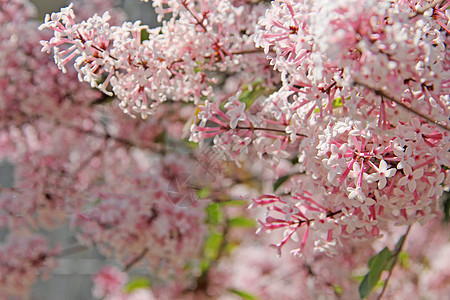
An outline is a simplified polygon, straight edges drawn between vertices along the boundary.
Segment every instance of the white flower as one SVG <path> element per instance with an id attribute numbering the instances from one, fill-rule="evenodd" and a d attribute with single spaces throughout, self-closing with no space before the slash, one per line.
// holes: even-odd
<path id="1" fill-rule="evenodd" d="M 269 145 L 265 147 L 266 152 L 271 155 L 273 156 L 276 161 L 279 161 L 280 158 L 287 158 L 289 157 L 289 153 L 287 151 L 283 150 L 283 146 L 280 139 L 278 139 Z"/>
<path id="2" fill-rule="evenodd" d="M 341 167 L 345 167 L 345 159 L 344 155 L 346 154 L 348 147 L 348 143 L 344 143 L 338 148 L 336 144 L 331 144 L 330 149 L 332 154 L 331 155 L 327 162 L 328 165 L 331 166 L 336 164 L 340 166 Z"/>
<path id="3" fill-rule="evenodd" d="M 394 176 L 396 172 L 396 168 L 392 168 L 388 169 L 388 165 L 385 160 L 381 160 L 380 163 L 377 173 L 370 174 L 368 178 L 369 180 L 374 181 L 378 181 L 378 189 L 382 189 L 386 186 L 387 182 L 386 178 L 390 178 Z"/>
<path id="4" fill-rule="evenodd" d="M 225 106 L 225 108 L 229 110 L 225 114 L 230 118 L 230 128 L 235 129 L 238 123 L 238 121 L 242 121 L 246 120 L 246 116 L 244 112 L 245 108 L 245 104 L 240 102 L 237 106 L 236 103 L 229 102 Z"/>
<path id="5" fill-rule="evenodd" d="M 401 169 L 405 167 L 406 165 L 410 166 L 414 164 L 415 161 L 413 157 L 412 158 L 413 152 L 412 146 L 408 146 L 406 149 L 402 148 L 396 149 L 394 149 L 394 154 L 399 158 L 401 158 L 401 161 L 398 163 L 397 168 L 397 169 Z"/>
<path id="6" fill-rule="evenodd" d="M 428 193 L 428 197 L 430 197 L 430 198 L 434 196 L 440 197 L 443 193 L 443 189 L 441 184 L 444 180 L 445 178 L 445 174 L 446 173 L 442 172 L 438 174 L 440 175 L 434 176 L 428 176 L 428 180 L 429 180 L 431 186 L 429 191 Z"/>
<path id="7" fill-rule="evenodd" d="M 417 185 L 416 180 L 420 179 L 423 175 L 424 174 L 424 170 L 423 168 L 416 170 L 413 172 L 411 167 L 409 165 L 405 165 L 403 169 L 405 176 L 400 179 L 398 183 L 401 187 L 402 186 L 408 185 L 408 189 L 412 194 L 415 190 Z"/>
<path id="8" fill-rule="evenodd" d="M 367 197 L 366 196 L 363 192 L 361 188 L 359 187 L 355 188 L 349 187 L 348 186 L 347 191 L 351 193 L 347 197 L 351 200 L 355 199 L 359 201 L 353 201 L 352 203 L 354 207 L 360 207 L 363 213 L 367 215 L 371 214 L 370 213 L 368 206 L 372 206 L 377 202 L 371 198 Z"/>

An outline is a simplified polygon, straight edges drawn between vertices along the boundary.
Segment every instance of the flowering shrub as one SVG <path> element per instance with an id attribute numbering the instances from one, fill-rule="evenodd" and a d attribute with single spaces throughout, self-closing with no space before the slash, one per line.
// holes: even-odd
<path id="1" fill-rule="evenodd" d="M 282 297 L 286 299 L 304 290 L 303 298 L 334 297 L 356 298 L 354 271 L 369 260 L 369 271 L 358 286 L 361 299 L 368 296 L 386 270 L 388 274 L 379 297 L 384 294 L 396 262 L 400 260 L 412 224 L 433 222 L 442 215 L 443 192 L 448 186 L 450 131 L 449 123 L 450 87 L 449 33 L 450 9 L 449 1 L 399 0 L 367 1 L 287 0 L 265 1 L 243 0 L 156 0 L 152 2 L 162 26 L 151 29 L 139 22 L 123 22 L 124 14 L 108 1 L 90 2 L 100 13 L 78 20 L 76 3 L 46 17 L 38 32 L 29 32 L 33 8 L 24 0 L 0 1 L 1 55 L 13 58 L 1 61 L 0 143 L 1 155 L 16 165 L 15 186 L 0 189 L 0 226 L 9 229 L 5 247 L 16 237 L 31 239 L 34 228 L 52 228 L 68 222 L 77 234 L 79 242 L 115 259 L 126 271 L 137 264 L 148 267 L 153 276 L 167 284 L 147 287 L 136 297 L 126 288 L 127 276 L 118 270 L 105 268 L 95 278 L 94 296 L 107 299 L 168 299 L 230 296 L 277 298 L 276 289 L 265 285 L 261 291 L 258 280 L 272 280 L 267 274 L 301 274 L 312 282 L 281 282 L 288 288 Z M 29 282 L 4 279 L 9 295 L 20 294 L 32 285 L 36 272 L 47 272 L 64 251 L 43 246 L 39 255 L 12 248 L 12 256 L 20 257 Z M 254 225 L 249 215 L 258 219 L 259 232 L 283 231 L 280 236 L 273 232 L 264 240 L 281 256 L 286 247 L 300 260 L 283 259 L 282 267 L 264 260 L 268 254 L 253 245 L 244 228 Z M 227 259 L 233 264 L 255 252 L 253 282 L 249 279 L 250 295 L 238 281 L 214 279 L 215 274 L 239 278 L 239 263 L 227 270 Z M 409 227 L 399 241 L 375 254 L 380 236 L 397 237 L 396 226 Z M 327 256 L 340 257 L 342 269 L 325 272 L 331 261 Z M 0 268 L 15 274 L 17 268 L 0 255 Z M 56 66 L 35 48 L 39 39 L 43 52 L 53 53 Z M 250 204 L 251 212 L 240 210 L 242 204 Z M 340 270 L 346 277 L 338 280 Z"/>

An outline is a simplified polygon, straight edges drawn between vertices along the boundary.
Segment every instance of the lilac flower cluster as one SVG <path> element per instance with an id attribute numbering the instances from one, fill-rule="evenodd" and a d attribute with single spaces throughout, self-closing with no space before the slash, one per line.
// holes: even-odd
<path id="1" fill-rule="evenodd" d="M 214 148 L 224 159 L 234 161 L 239 167 L 245 158 L 254 155 L 273 168 L 283 161 L 299 159 L 299 170 L 315 180 L 307 182 L 304 176 L 296 176 L 283 195 L 264 195 L 254 200 L 255 206 L 269 206 L 269 212 L 284 215 L 280 218 L 268 217 L 260 224 L 267 229 L 286 227 L 288 231 L 286 238 L 276 246 L 279 250 L 301 228 L 305 228 L 302 244 L 294 253 L 300 254 L 311 230 L 323 232 L 327 237 L 316 239 L 317 250 L 334 253 L 329 246 L 338 244 L 341 237 L 376 238 L 385 226 L 393 222 L 399 225 L 423 222 L 434 217 L 449 164 L 449 108 L 448 3 L 420 1 L 299 1 L 281 0 L 273 2 L 265 11 L 250 1 L 154 1 L 160 20 L 169 13 L 171 18 L 160 27 L 151 30 L 137 23 L 114 27 L 108 25 L 108 15 L 96 16 L 81 23 L 75 23 L 71 6 L 47 18 L 41 29 L 50 27 L 55 33 L 55 38 L 42 42 L 44 51 L 54 50 L 55 58 L 61 69 L 73 58 L 82 79 L 106 92 L 109 83 L 126 113 L 139 112 L 144 117 L 167 99 L 193 101 L 197 109 L 193 117 L 190 140 L 202 144 L 212 142 Z M 274 70 L 281 76 L 281 81 L 265 78 L 254 70 L 265 70 L 268 66 L 255 58 L 252 40 L 257 48 L 262 48 Z M 251 79 L 245 79 L 239 74 L 240 85 L 232 75 L 225 79 L 225 87 L 230 84 L 229 93 L 220 90 L 220 72 L 239 72 Z M 149 33 L 149 40 L 142 40 L 141 30 Z M 250 13 L 250 21 L 244 21 L 243 12 Z M 70 47 L 61 51 L 59 45 Z M 252 93 L 261 86 L 261 92 Z"/>
<path id="2" fill-rule="evenodd" d="M 260 226 L 258 232 L 280 231 L 263 240 L 280 254 L 288 247 L 295 256 L 305 256 L 300 274 L 314 278 L 291 286 L 295 291 L 307 289 L 314 299 L 319 287 L 340 295 L 332 280 L 353 288 L 354 284 L 336 278 L 340 270 L 327 271 L 324 257 L 344 253 L 345 275 L 355 276 L 350 269 L 368 258 L 358 254 L 358 245 L 376 245 L 377 238 L 395 231 L 395 226 L 431 223 L 440 215 L 442 196 L 449 183 L 450 151 L 450 102 L 449 1 L 403 0 L 273 0 L 153 0 L 161 26 L 151 29 L 139 22 L 123 22 L 124 14 L 111 7 L 113 1 L 91 1 L 98 14 L 89 17 L 76 3 L 45 17 L 44 23 L 35 31 L 34 10 L 26 0 L 0 1 L 0 59 L 0 78 L 0 156 L 16 166 L 13 187 L 0 187 L 0 228 L 7 230 L 7 237 L 0 242 L 0 281 L 6 295 L 24 296 L 39 274 L 48 274 L 56 265 L 59 249 L 33 233 L 38 227 L 50 229 L 70 222 L 80 244 L 97 247 L 105 256 L 116 259 L 125 271 L 137 264 L 146 267 L 154 276 L 169 282 L 165 290 L 158 285 L 142 291 L 147 298 L 205 297 L 229 295 L 241 283 L 228 279 L 219 284 L 213 274 L 238 274 L 238 265 L 226 270 L 228 254 L 238 260 L 248 252 L 256 253 L 247 234 L 232 226 L 253 224 L 237 213 L 235 198 L 250 200 Z M 94 295 L 114 299 L 133 298 L 123 290 L 127 278 L 123 273 L 107 267 L 94 277 Z M 261 279 L 275 271 L 263 252 L 253 258 L 256 277 Z M 248 281 L 257 295 L 275 298 L 276 290 Z M 53 53 L 55 64 L 35 47 L 41 39 L 42 52 Z M 293 272 L 290 257 L 283 257 L 286 272 Z M 429 281 L 440 289 L 442 284 L 431 275 Z M 210 157 L 217 166 L 212 171 Z"/>

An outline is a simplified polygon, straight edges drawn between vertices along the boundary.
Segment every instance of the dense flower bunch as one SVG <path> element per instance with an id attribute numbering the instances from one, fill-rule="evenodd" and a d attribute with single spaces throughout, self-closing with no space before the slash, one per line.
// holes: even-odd
<path id="1" fill-rule="evenodd" d="M 161 165 L 152 165 L 153 172 L 149 174 L 146 168 L 144 172 L 138 173 L 134 170 L 130 170 L 125 173 L 116 173 L 110 179 L 114 182 L 132 182 L 118 186 L 104 184 L 89 195 L 90 201 L 86 209 L 73 215 L 72 226 L 80 232 L 78 237 L 82 244 L 89 245 L 95 244 L 100 252 L 116 260 L 126 266 L 132 264 L 136 258 L 145 259 L 149 268 L 162 277 L 174 277 L 183 275 L 183 269 L 189 260 L 195 260 L 200 252 L 205 230 L 203 222 L 204 216 L 202 208 L 196 201 L 193 191 L 192 184 L 199 184 L 186 176 L 188 164 L 181 165 L 178 161 L 183 160 L 189 162 L 186 158 L 169 156 L 164 158 Z M 194 171 L 195 166 L 190 168 L 190 172 Z M 191 206 L 188 210 L 183 204 Z"/>
<path id="2" fill-rule="evenodd" d="M 292 178 L 293 186 L 285 191 L 285 195 L 265 195 L 254 199 L 254 205 L 268 207 L 270 216 L 260 223 L 267 230 L 286 227 L 287 233 L 284 240 L 274 246 L 279 249 L 304 226 L 302 244 L 293 252 L 300 254 L 310 230 L 325 232 L 324 238 L 315 239 L 318 251 L 334 252 L 329 245 L 336 245 L 339 237 L 378 237 L 381 229 L 391 222 L 400 225 L 426 221 L 434 216 L 438 206 L 437 201 L 443 193 L 442 185 L 449 162 L 448 110 L 449 106 L 447 27 L 438 22 L 444 15 L 448 19 L 447 4 L 418 13 L 403 1 L 399 3 L 372 1 L 337 2 L 321 1 L 274 1 L 271 8 L 259 22 L 259 29 L 255 35 L 255 41 L 268 55 L 274 68 L 281 72 L 282 87 L 265 100 L 263 107 L 254 111 L 238 100 L 240 94 L 223 102 L 207 103 L 200 106 L 199 123 L 193 126 L 191 140 L 198 141 L 214 136 L 214 146 L 235 160 L 251 146 L 260 157 L 277 161 L 299 152 L 300 170 L 313 177 L 315 182 L 305 182 L 304 178 Z"/>
<path id="3" fill-rule="evenodd" d="M 80 89 L 80 84 L 73 80 L 73 72 L 68 76 L 63 77 L 57 76 L 59 71 L 50 60 L 46 58 L 44 53 L 37 52 L 36 45 L 42 38 L 49 38 L 48 33 L 40 32 L 36 30 L 30 30 L 30 27 L 38 26 L 36 22 L 29 20 L 35 15 L 35 8 L 27 2 L 21 1 L 1 1 L 0 20 L 2 28 L 0 35 L 1 42 L 0 49 L 1 53 L 0 68 L 0 86 L 2 90 L 0 101 L 0 125 L 2 129 L 14 125 L 20 126 L 28 122 L 28 116 L 35 114 L 56 117 L 69 116 L 79 118 L 85 113 L 84 105 L 70 105 L 70 103 L 82 104 L 98 97 L 99 93 L 84 87 Z M 70 99 L 64 99 L 66 95 L 70 95 Z M 31 83 L 25 87 L 25 83 Z M 3 141 L 7 137 L 1 137 Z M 56 112 L 55 107 L 59 108 Z"/>
<path id="4" fill-rule="evenodd" d="M 424 1 L 418 3 L 383 1 L 336 1 L 332 3 L 328 1 L 275 1 L 260 23 L 261 29 L 254 39 L 263 49 L 275 51 L 270 62 L 282 73 L 283 87 L 265 103 L 283 105 L 279 118 L 287 120 L 286 133 L 300 133 L 306 135 L 299 148 L 301 168 L 316 180 L 306 191 L 296 191 L 301 182 L 297 182 L 289 200 L 274 196 L 267 202 L 267 196 L 254 200 L 256 205 L 270 205 L 270 209 L 281 212 L 286 220 L 267 218 L 263 225 L 288 227 L 293 232 L 299 227 L 328 229 L 326 238 L 327 246 L 337 236 L 349 237 L 378 236 L 386 223 L 408 224 L 432 218 L 437 208 L 437 201 L 442 194 L 442 185 L 449 162 L 448 110 L 449 106 L 447 28 L 441 21 L 442 16 L 448 20 L 448 4 L 436 3 L 423 12 L 420 7 L 430 4 Z M 310 199 L 311 191 L 322 189 L 321 196 Z M 315 219 L 305 215 L 306 211 L 320 213 Z M 293 199 L 295 208 L 288 208 Z M 318 245 L 324 244 L 317 240 Z"/>
<path id="5" fill-rule="evenodd" d="M 298 155 L 301 171 L 316 179 L 307 185 L 303 177 L 292 178 L 292 185 L 283 196 L 264 195 L 253 200 L 256 206 L 268 206 L 270 214 L 280 214 L 279 218 L 270 216 L 260 223 L 267 230 L 284 227 L 288 232 L 284 240 L 275 246 L 279 249 L 301 228 L 305 228 L 302 244 L 294 253 L 300 254 L 307 240 L 310 229 L 325 233 L 325 238 L 316 239 L 317 250 L 328 252 L 340 237 L 377 237 L 388 223 L 410 224 L 432 218 L 437 208 L 437 201 L 443 192 L 442 186 L 449 163 L 448 149 L 449 65 L 447 45 L 448 3 L 429 3 L 425 1 L 344 1 L 275 1 L 259 20 L 256 29 L 250 29 L 251 23 L 240 23 L 246 4 L 236 6 L 226 1 L 155 1 L 154 5 L 161 17 L 171 12 L 171 19 L 160 28 L 149 30 L 138 23 L 109 28 L 107 15 L 76 24 L 71 6 L 48 18 L 41 27 L 55 30 L 55 37 L 44 43 L 43 51 L 54 49 L 56 61 L 63 70 L 66 63 L 76 57 L 75 64 L 81 77 L 95 86 L 101 74 L 106 73 L 100 88 L 103 92 L 110 83 L 126 112 L 131 112 L 129 108 L 146 116 L 154 106 L 153 101 L 178 100 L 192 100 L 198 107 L 191 130 L 191 140 L 201 143 L 213 137 L 213 145 L 222 155 L 238 164 L 249 151 L 272 164 Z M 281 87 L 261 104 L 243 101 L 242 92 L 220 95 L 212 93 L 211 84 L 215 82 L 205 80 L 207 70 L 236 70 L 236 64 L 244 64 L 242 52 L 248 50 L 251 37 L 264 50 L 275 70 L 281 72 Z M 149 39 L 142 42 L 140 32 L 148 31 Z M 253 63 L 246 63 L 241 72 L 250 71 Z M 58 46 L 69 43 L 69 48 L 61 51 Z M 204 47 L 194 47 L 198 42 Z"/>
<path id="6" fill-rule="evenodd" d="M 164 0 L 152 1 L 162 26 L 151 29 L 139 22 L 123 22 L 124 14 L 112 7 L 112 1 L 93 1 L 88 4 L 99 13 L 89 17 L 76 3 L 46 17 L 39 31 L 30 31 L 34 9 L 24 0 L 0 1 L 0 59 L 0 79 L 0 156 L 15 164 L 15 186 L 0 188 L 0 227 L 8 230 L 0 249 L 24 262 L 19 264 L 0 255 L 0 274 L 14 274 L 8 278 L 0 276 L 8 295 L 24 294 L 38 274 L 47 274 L 63 251 L 31 233 L 37 228 L 53 228 L 69 222 L 82 245 L 97 247 L 102 254 L 115 259 L 126 271 L 136 264 L 147 266 L 152 276 L 168 280 L 167 290 L 158 285 L 136 292 L 136 297 L 169 299 L 240 294 L 239 270 L 247 264 L 238 262 L 253 252 L 254 275 L 248 279 L 251 291 L 264 298 L 277 298 L 276 286 L 262 285 L 258 280 L 272 281 L 274 274 L 298 273 L 311 277 L 310 282 L 281 282 L 287 288 L 285 298 L 307 289 L 303 297 L 354 296 L 353 270 L 367 260 L 372 251 L 357 255 L 362 247 L 369 249 L 380 235 L 396 236 L 394 226 L 423 224 L 439 216 L 441 195 L 448 186 L 449 150 L 450 63 L 449 40 L 450 5 L 449 1 L 399 0 L 337 0 L 272 0 Z M 284 268 L 270 262 L 265 251 L 256 251 L 247 234 L 232 227 L 253 225 L 234 207 L 236 198 L 251 200 L 251 207 L 264 209 L 266 215 L 259 215 L 260 231 L 280 231 L 259 242 L 269 244 L 281 255 L 284 246 L 305 260 L 283 257 Z M 133 299 L 134 293 L 125 292 L 126 274 L 107 267 L 94 277 L 94 296 L 109 299 Z M 327 271 L 328 256 L 339 254 L 342 269 Z M 40 39 L 43 52 L 53 52 L 56 66 L 35 47 Z M 26 282 L 16 280 L 20 274 L 26 274 Z M 22 251 L 30 243 L 36 251 Z M 345 272 L 345 280 L 337 280 L 340 271 Z M 197 202 L 197 196 L 213 201 Z M 229 260 L 238 263 L 228 270 Z M 198 149 L 185 139 L 199 144 Z M 399 257 L 401 247 L 393 252 Z"/>
<path id="7" fill-rule="evenodd" d="M 191 109 L 177 105 L 161 107 L 149 123 L 133 120 L 107 105 L 112 100 L 77 80 L 77 70 L 68 67 L 66 76 L 61 76 L 57 67 L 45 53 L 40 53 L 39 39 L 49 39 L 48 32 L 37 31 L 38 23 L 32 20 L 36 10 L 28 1 L 16 0 L 12 1 L 0 1 L 0 57 L 0 159 L 14 165 L 13 186 L 0 186 L 0 296 L 25 297 L 38 276 L 46 278 L 57 265 L 58 257 L 65 254 L 70 245 L 54 245 L 43 235 L 35 234 L 41 228 L 48 232 L 70 223 L 80 245 L 95 246 L 103 253 L 116 259 L 126 268 L 139 264 L 150 266 L 155 276 L 178 278 L 185 278 L 185 265 L 198 259 L 205 234 L 204 220 L 204 206 L 196 203 L 195 191 L 209 180 L 204 176 L 201 181 L 195 174 L 198 170 L 195 156 L 180 152 L 165 156 L 165 142 L 181 135 Z M 113 14 L 113 23 L 123 22 L 123 13 L 111 7 L 112 1 L 95 1 L 88 4 L 100 11 L 108 7 Z"/>
<path id="8" fill-rule="evenodd" d="M 2 271 L 0 274 L 0 295 L 17 295 L 24 298 L 26 297 L 31 286 L 37 280 L 38 274 L 35 270 L 39 270 L 39 276 L 44 278 L 49 276 L 57 263 L 54 257 L 59 253 L 59 249 L 53 249 L 49 246 L 47 241 L 44 237 L 36 235 L 15 235 L 8 238 L 0 247 L 0 267 Z"/>
<path id="9" fill-rule="evenodd" d="M 57 64 L 64 71 L 67 63 L 73 59 L 80 79 L 88 82 L 107 94 L 112 95 L 108 88 L 121 100 L 120 105 L 125 112 L 131 114 L 140 113 L 143 118 L 154 112 L 157 106 L 168 99 L 175 101 L 191 101 L 198 102 L 201 97 L 206 97 L 212 93 L 211 83 L 215 83 L 206 73 L 210 71 L 232 69 L 239 73 L 244 59 L 240 54 L 252 49 L 253 22 L 257 19 L 259 9 L 247 15 L 243 7 L 233 7 L 226 1 L 203 1 L 200 12 L 196 12 L 196 3 L 192 1 L 182 1 L 169 10 L 160 9 L 160 18 L 169 11 L 173 17 L 160 28 L 149 29 L 138 22 L 133 23 L 125 23 L 121 26 L 109 26 L 110 15 L 106 12 L 102 16 L 96 15 L 80 23 L 74 23 L 75 15 L 72 9 L 72 5 L 46 18 L 46 22 L 40 26 L 41 30 L 47 28 L 52 29 L 56 35 L 49 41 L 43 41 L 43 51 L 53 50 Z M 154 3 L 161 8 L 163 3 Z M 144 31 L 148 37 L 140 35 Z"/>

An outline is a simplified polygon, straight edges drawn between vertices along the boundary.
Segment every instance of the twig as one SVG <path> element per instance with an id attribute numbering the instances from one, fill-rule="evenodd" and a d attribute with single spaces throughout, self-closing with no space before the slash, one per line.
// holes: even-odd
<path id="1" fill-rule="evenodd" d="M 259 127 L 244 127 L 238 126 L 234 129 L 242 130 L 246 130 L 261 131 L 269 131 L 273 132 L 282 133 L 287 135 L 287 134 L 284 130 L 271 128 Z M 297 136 L 302 137 L 307 137 L 306 135 L 298 133 L 296 133 Z"/>
<path id="2" fill-rule="evenodd" d="M 60 120 L 56 119 L 50 119 L 46 118 L 55 124 L 77 132 L 98 138 L 107 140 L 111 140 L 123 145 L 128 148 L 133 148 L 147 149 L 151 151 L 156 153 L 160 153 L 165 150 L 156 146 L 158 145 L 143 145 L 121 137 L 112 135 L 106 132 L 105 133 L 92 130 L 87 130 L 83 128 L 76 125 L 66 123 Z M 33 117 L 35 117 L 38 119 L 44 119 L 41 115 L 37 115 Z"/>
<path id="3" fill-rule="evenodd" d="M 447 131 L 450 131 L 450 127 L 446 125 L 441 124 L 415 109 L 410 107 L 401 102 L 401 100 L 396 99 L 392 96 L 389 95 L 385 92 L 372 87 L 367 85 L 367 84 L 360 82 L 356 80 L 355 79 L 354 84 L 359 85 L 366 88 L 371 90 L 376 94 L 390 100 L 398 105 L 403 108 L 414 114 L 419 116 L 429 122 L 430 124 L 435 125 Z"/>
<path id="4" fill-rule="evenodd" d="M 148 247 L 145 247 L 141 253 L 134 258 L 124 267 L 124 271 L 127 271 L 142 259 L 143 259 L 146 254 L 148 251 L 149 250 Z"/>
<path id="5" fill-rule="evenodd" d="M 388 276 L 385 281 L 383 285 L 383 288 L 379 295 L 378 294 L 377 300 L 380 300 L 382 297 L 386 289 L 392 274 L 394 268 L 397 262 L 399 254 L 401 253 L 403 247 L 407 237 L 410 231 L 411 227 L 411 225 L 409 225 L 406 232 L 403 237 L 404 237 L 399 246 L 395 251 L 393 255 L 394 259 L 394 260 L 389 270 Z"/>
<path id="6" fill-rule="evenodd" d="M 198 24 L 199 25 L 201 26 L 205 33 L 206 32 L 208 31 L 206 27 L 203 23 L 201 19 L 200 21 L 198 18 L 191 10 L 188 6 L 186 2 L 185 1 L 181 1 L 183 2 L 181 3 L 190 14 L 194 17 Z"/>
<path id="7" fill-rule="evenodd" d="M 92 160 L 97 156 L 98 156 L 103 153 L 102 152 L 103 149 L 97 149 L 90 154 L 88 158 L 81 162 L 77 169 L 73 172 L 74 175 L 78 175 L 83 169 L 87 167 Z"/>
<path id="8" fill-rule="evenodd" d="M 260 53 L 264 53 L 263 49 L 259 48 L 255 48 L 253 49 L 243 50 L 239 51 L 231 52 L 232 55 L 247 54 Z"/>

